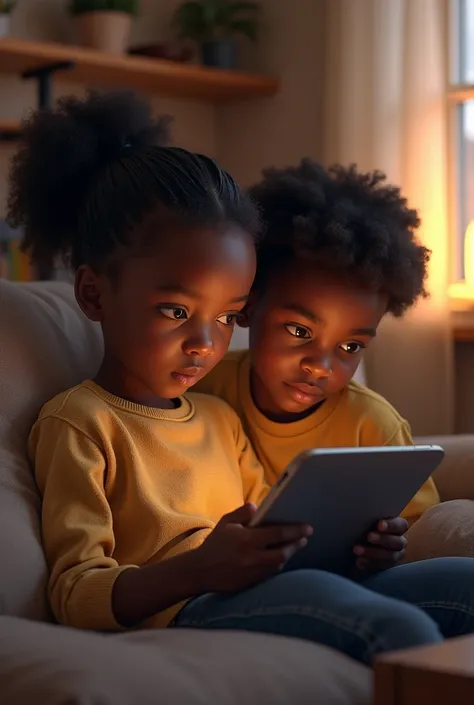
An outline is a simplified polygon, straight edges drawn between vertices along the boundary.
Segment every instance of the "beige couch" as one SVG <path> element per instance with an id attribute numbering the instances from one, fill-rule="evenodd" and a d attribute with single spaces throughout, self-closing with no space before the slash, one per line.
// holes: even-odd
<path id="1" fill-rule="evenodd" d="M 43 403 L 55 394 L 95 372 L 102 350 L 100 331 L 83 317 L 75 303 L 72 288 L 64 283 L 14 284 L 0 279 L 0 705 L 156 705 L 260 705 L 267 702 L 276 705 L 369 705 L 371 698 L 371 674 L 367 669 L 328 649 L 300 641 L 253 634 L 162 630 L 109 636 L 75 631 L 52 625 L 45 595 L 47 572 L 40 541 L 40 503 L 24 450 L 30 426 Z M 465 451 L 473 452 L 470 439 L 461 442 L 448 440 L 448 459 L 439 479 L 443 492 L 462 492 Z"/>

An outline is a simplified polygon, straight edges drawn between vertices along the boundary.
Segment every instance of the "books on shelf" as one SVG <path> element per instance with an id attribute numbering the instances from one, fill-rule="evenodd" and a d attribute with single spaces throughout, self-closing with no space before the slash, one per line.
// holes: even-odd
<path id="1" fill-rule="evenodd" d="M 21 233 L 17 231 L 12 230 L 5 222 L 0 220 L 0 278 L 5 278 L 16 281 L 31 281 L 36 278 L 35 269 L 31 264 L 28 255 L 21 251 Z"/>

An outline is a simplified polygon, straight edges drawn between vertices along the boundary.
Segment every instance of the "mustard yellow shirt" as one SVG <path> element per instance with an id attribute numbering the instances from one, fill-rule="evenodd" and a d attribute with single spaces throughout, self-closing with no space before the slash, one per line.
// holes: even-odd
<path id="1" fill-rule="evenodd" d="M 156 562 L 197 547 L 203 542 L 223 515 L 248 501 L 259 503 L 268 490 L 263 473 L 236 415 L 228 405 L 215 398 L 193 393 L 181 399 L 179 409 L 165 410 L 137 405 L 109 394 L 90 380 L 54 398 L 45 405 L 30 435 L 29 452 L 42 498 L 42 523 L 43 543 L 50 570 L 49 595 L 55 617 L 61 624 L 97 630 L 119 630 L 112 609 L 112 591 L 115 580 L 121 571 Z M 175 605 L 147 622 L 146 626 L 167 626 L 182 605 Z"/>
<path id="2" fill-rule="evenodd" d="M 273 484 L 296 455 L 309 448 L 400 445 L 412 445 L 413 441 L 408 424 L 384 398 L 354 381 L 338 394 L 331 397 L 312 414 L 304 419 L 289 423 L 279 423 L 268 420 L 254 404 L 250 389 L 250 364 L 248 351 L 233 351 L 195 387 L 196 391 L 215 395 L 226 401 L 237 413 L 265 471 L 268 482 Z M 439 503 L 440 499 L 433 480 L 429 479 L 404 510 L 403 516 L 412 523 L 431 506 Z"/>

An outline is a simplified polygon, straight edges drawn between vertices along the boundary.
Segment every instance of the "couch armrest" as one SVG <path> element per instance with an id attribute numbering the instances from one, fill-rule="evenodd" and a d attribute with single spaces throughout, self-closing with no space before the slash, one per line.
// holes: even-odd
<path id="1" fill-rule="evenodd" d="M 371 698 L 371 675 L 368 669 L 331 650 L 306 642 L 259 634 L 177 629 L 140 631 L 123 635 L 103 635 L 9 617 L 0 617 L 0 705 L 96 705 L 101 702 L 116 705 L 203 705 L 260 705 L 268 701 L 275 705 L 314 705 L 317 701 L 328 705 L 369 705 Z"/>
<path id="2" fill-rule="evenodd" d="M 442 463 L 433 476 L 442 501 L 464 498 L 474 500 L 474 435 L 448 435 L 419 438 L 414 439 L 417 444 L 436 444 L 444 448 L 446 454 Z"/>

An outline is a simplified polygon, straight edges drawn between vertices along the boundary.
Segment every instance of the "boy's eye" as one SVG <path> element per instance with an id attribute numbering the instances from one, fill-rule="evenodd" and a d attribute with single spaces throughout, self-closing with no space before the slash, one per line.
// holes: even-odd
<path id="1" fill-rule="evenodd" d="M 305 327 L 294 324 L 286 324 L 285 327 L 288 332 L 293 336 L 299 338 L 306 338 L 306 339 L 311 337 L 310 331 Z"/>
<path id="2" fill-rule="evenodd" d="M 230 326 L 235 324 L 238 315 L 236 314 L 223 314 L 217 318 L 217 321 L 222 324 L 226 326 Z"/>
<path id="3" fill-rule="evenodd" d="M 180 307 L 160 307 L 159 310 L 164 316 L 173 320 L 187 320 L 187 313 L 185 309 Z"/>
<path id="4" fill-rule="evenodd" d="M 349 343 L 344 343 L 340 346 L 343 351 L 351 355 L 357 354 L 358 353 L 362 350 L 364 346 L 362 344 L 354 342 L 347 342 Z"/>

